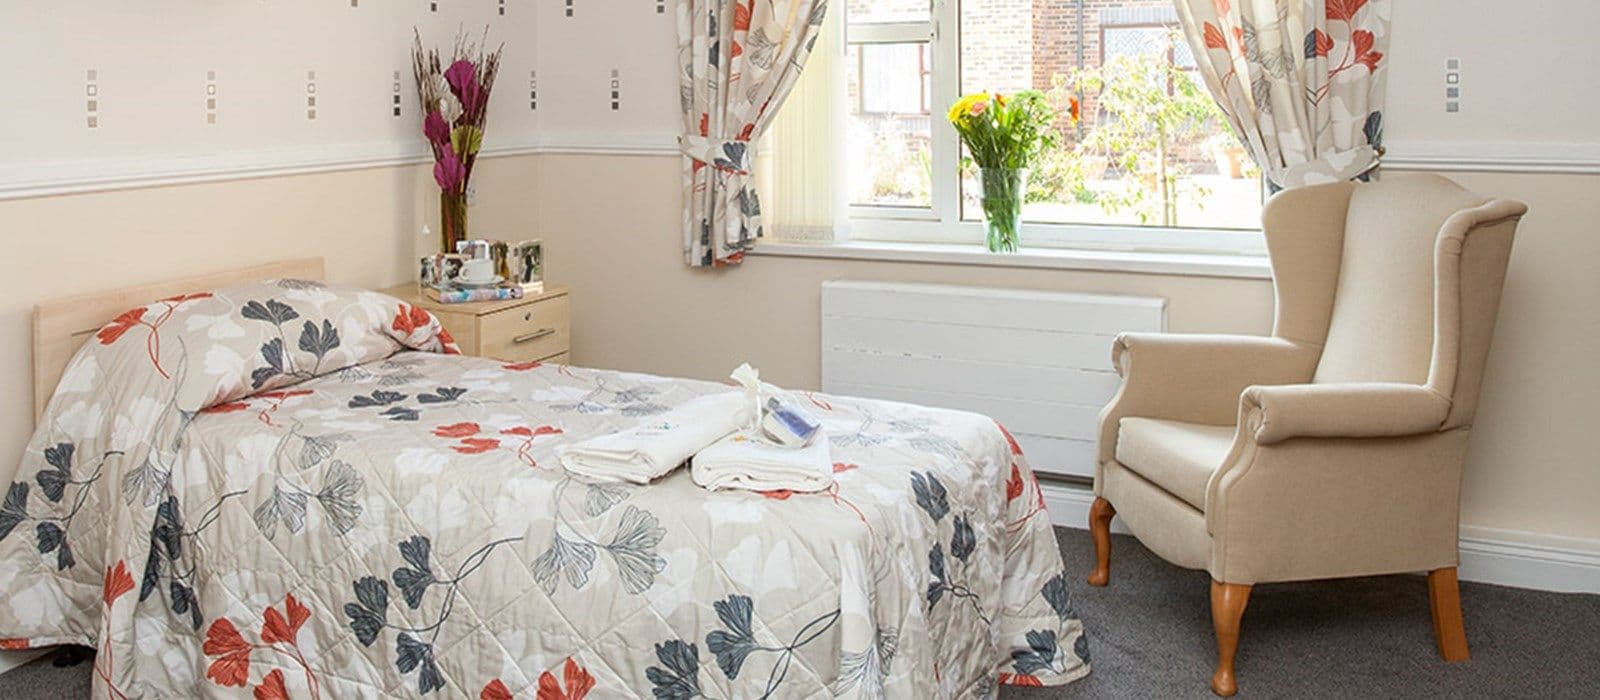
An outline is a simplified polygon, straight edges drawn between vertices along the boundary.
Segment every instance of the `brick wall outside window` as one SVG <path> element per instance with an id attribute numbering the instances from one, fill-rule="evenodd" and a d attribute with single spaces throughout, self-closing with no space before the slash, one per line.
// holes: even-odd
<path id="1" fill-rule="evenodd" d="M 987 90 L 1009 92 L 1029 87 L 1049 92 L 1055 76 L 1067 76 L 1076 67 L 1100 65 L 1103 27 L 1163 25 L 1178 30 L 1175 14 L 1170 0 L 959 0 L 962 50 L 962 93 Z M 928 7 L 926 0 L 850 0 L 849 7 L 853 18 L 917 15 Z M 1086 96 L 1083 112 L 1092 125 L 1095 108 L 1093 96 Z M 939 112 L 940 104 L 930 111 Z"/>
<path id="2" fill-rule="evenodd" d="M 1034 75 L 1038 52 L 1033 44 L 1034 24 L 1032 8 L 1037 0 L 961 0 L 960 36 L 962 47 L 962 93 L 984 90 L 1010 92 L 1036 85 Z"/>

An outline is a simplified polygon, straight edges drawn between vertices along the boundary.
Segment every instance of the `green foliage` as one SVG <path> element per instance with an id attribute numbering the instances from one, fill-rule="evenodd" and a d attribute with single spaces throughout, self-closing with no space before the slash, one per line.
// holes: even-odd
<path id="1" fill-rule="evenodd" d="M 960 98 L 947 115 L 967 148 L 971 159 L 979 168 L 1025 169 L 1030 167 L 1040 155 L 1055 148 L 1057 143 L 1057 133 L 1053 127 L 1057 112 L 1044 94 L 1034 90 L 1023 90 L 1006 97 L 996 94 L 978 93 Z"/>
<path id="2" fill-rule="evenodd" d="M 1104 157 L 1127 176 L 1120 191 L 1102 192 L 1097 201 L 1111 214 L 1125 208 L 1132 209 L 1142 223 L 1177 226 L 1178 182 L 1188 169 L 1171 154 L 1181 147 L 1197 146 L 1206 138 L 1207 126 L 1223 116 L 1209 92 L 1186 72 L 1168 63 L 1163 57 L 1148 56 L 1119 56 L 1100 66 L 1081 70 L 1058 82 L 1054 90 L 1096 94 L 1103 116 L 1077 145 L 1080 157 Z M 1202 201 L 1207 192 L 1196 191 L 1196 201 Z"/>
<path id="3" fill-rule="evenodd" d="M 1042 152 L 1031 171 L 1026 199 L 1028 203 L 1071 201 L 1082 203 L 1095 203 L 1099 195 L 1087 185 L 1088 173 L 1084 160 L 1076 148 L 1057 147 Z"/>

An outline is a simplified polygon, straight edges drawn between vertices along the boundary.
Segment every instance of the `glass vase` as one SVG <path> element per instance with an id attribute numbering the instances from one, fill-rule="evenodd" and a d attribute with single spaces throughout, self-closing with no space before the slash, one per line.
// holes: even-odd
<path id="1" fill-rule="evenodd" d="M 440 201 L 440 237 L 441 253 L 456 253 L 456 243 L 467 239 L 467 199 L 465 194 L 441 192 Z"/>
<path id="2" fill-rule="evenodd" d="M 981 204 L 984 215 L 987 248 L 992 253 L 1013 253 L 1018 249 L 1022 206 L 1026 189 L 1027 169 L 995 168 L 980 168 Z"/>

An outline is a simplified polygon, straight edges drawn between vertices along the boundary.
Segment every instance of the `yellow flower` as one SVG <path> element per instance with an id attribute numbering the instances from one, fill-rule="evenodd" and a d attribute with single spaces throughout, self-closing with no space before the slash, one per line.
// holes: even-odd
<path id="1" fill-rule="evenodd" d="M 990 95 L 981 92 L 966 95 L 957 100 L 950 109 L 946 118 L 952 123 L 958 123 L 966 114 L 974 112 L 973 105 L 985 102 L 985 107 Z M 976 111 L 981 112 L 983 108 L 980 108 Z"/>

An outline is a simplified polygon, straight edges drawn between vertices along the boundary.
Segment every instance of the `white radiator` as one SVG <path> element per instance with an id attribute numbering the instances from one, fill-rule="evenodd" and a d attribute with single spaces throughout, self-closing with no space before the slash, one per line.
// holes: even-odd
<path id="1" fill-rule="evenodd" d="M 979 412 L 995 418 L 1013 433 L 1036 471 L 1069 476 L 1092 477 L 1098 412 L 1114 394 L 1118 381 L 1110 362 L 1112 339 L 1121 331 L 1162 331 L 1165 326 L 1165 299 L 919 284 L 832 281 L 822 284 L 822 389 L 828 393 L 894 400 Z"/>

